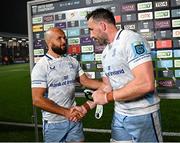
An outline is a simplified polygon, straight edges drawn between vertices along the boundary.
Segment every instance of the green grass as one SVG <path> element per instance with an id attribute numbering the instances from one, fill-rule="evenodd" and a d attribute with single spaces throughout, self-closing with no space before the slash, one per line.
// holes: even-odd
<path id="1" fill-rule="evenodd" d="M 16 65 L 0 66 L 0 92 L 1 90 L 0 98 L 0 121 L 17 122 L 28 123 L 32 123 L 32 118 L 33 112 L 31 94 L 30 79 L 29 64 L 18 64 Z M 179 125 L 180 117 L 179 115 L 180 111 L 180 100 L 168 99 L 161 99 L 161 108 L 162 124 L 163 132 L 180 132 L 180 123 Z M 0 142 L 9 142 L 13 141 L 22 142 L 35 142 L 35 136 L 34 129 L 35 128 L 4 125 L 0 125 Z M 87 115 L 83 120 L 83 124 L 85 128 L 106 129 L 110 129 L 112 115 L 113 113 L 113 103 L 104 106 L 104 113 L 101 119 L 97 120 L 94 116 L 95 110 L 90 111 Z M 85 137 L 88 142 L 94 141 L 99 142 L 109 142 L 110 134 L 106 133 L 99 133 L 85 132 Z M 180 137 L 165 136 L 163 141 L 170 142 L 176 142 L 180 141 Z M 41 124 L 41 114 L 40 109 L 37 109 L 38 120 L 38 124 Z M 83 98 L 77 98 L 77 103 L 82 104 L 86 100 Z M 42 142 L 42 135 L 41 128 L 39 128 L 39 138 Z"/>

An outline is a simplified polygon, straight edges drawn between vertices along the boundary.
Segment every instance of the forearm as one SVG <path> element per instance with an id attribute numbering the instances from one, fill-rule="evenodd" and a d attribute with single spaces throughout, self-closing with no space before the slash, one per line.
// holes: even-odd
<path id="1" fill-rule="evenodd" d="M 42 97 L 43 98 L 41 98 L 37 100 L 37 99 L 33 101 L 33 105 L 42 109 L 49 112 L 60 115 L 65 116 L 67 111 L 68 111 L 68 109 L 58 105 L 54 102 L 53 101 Z"/>
<path id="2" fill-rule="evenodd" d="M 115 90 L 114 90 L 111 92 L 107 94 L 107 97 L 108 101 L 116 100 L 117 101 L 128 101 L 136 99 L 144 95 L 149 92 L 153 91 L 154 89 L 154 84 L 150 82 L 143 82 L 133 81 L 123 87 L 119 89 Z"/>
<path id="3" fill-rule="evenodd" d="M 97 89 L 101 87 L 102 86 L 102 82 L 101 81 L 90 79 L 88 79 L 82 83 L 83 85 L 84 86 L 91 89 Z"/>

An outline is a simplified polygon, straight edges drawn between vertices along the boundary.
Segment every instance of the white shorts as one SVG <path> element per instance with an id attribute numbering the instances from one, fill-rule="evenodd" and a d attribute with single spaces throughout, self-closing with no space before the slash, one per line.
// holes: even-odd
<path id="1" fill-rule="evenodd" d="M 112 124 L 111 126 L 112 130 L 111 134 L 113 142 L 114 141 L 123 141 L 142 142 L 162 142 L 162 136 L 160 118 L 160 113 L 161 112 L 157 111 L 150 114 L 143 115 L 139 116 L 126 116 L 119 114 L 115 112 L 113 116 Z"/>

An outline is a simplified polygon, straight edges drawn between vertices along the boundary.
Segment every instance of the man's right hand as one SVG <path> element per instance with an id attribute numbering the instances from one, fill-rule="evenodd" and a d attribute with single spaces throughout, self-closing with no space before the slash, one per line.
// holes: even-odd
<path id="1" fill-rule="evenodd" d="M 81 120 L 84 116 L 84 114 L 80 111 L 72 107 L 73 108 L 67 109 L 66 110 L 65 117 L 71 121 L 76 122 Z"/>

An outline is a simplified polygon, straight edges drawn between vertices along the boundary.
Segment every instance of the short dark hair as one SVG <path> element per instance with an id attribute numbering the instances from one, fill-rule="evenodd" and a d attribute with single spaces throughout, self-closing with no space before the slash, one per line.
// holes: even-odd
<path id="1" fill-rule="evenodd" d="M 115 19 L 113 14 L 110 10 L 102 8 L 99 8 L 95 10 L 89 13 L 88 12 L 86 17 L 88 21 L 91 17 L 95 20 L 104 20 L 110 23 L 115 25 L 116 24 Z"/>

